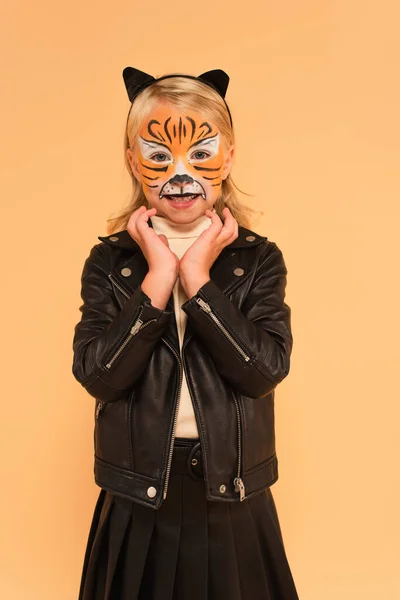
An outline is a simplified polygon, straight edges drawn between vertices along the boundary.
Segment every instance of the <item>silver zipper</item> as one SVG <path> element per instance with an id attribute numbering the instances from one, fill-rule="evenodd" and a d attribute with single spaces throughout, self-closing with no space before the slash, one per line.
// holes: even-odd
<path id="1" fill-rule="evenodd" d="M 140 328 L 143 321 L 140 320 L 140 316 L 143 310 L 143 304 L 139 308 L 139 313 L 135 317 L 135 321 L 128 335 L 124 340 L 119 346 L 105 366 L 109 370 L 115 360 L 119 355 L 130 340 L 137 332 Z"/>
<path id="2" fill-rule="evenodd" d="M 103 408 L 105 404 L 104 401 L 99 401 L 97 406 L 96 409 L 96 419 L 98 419 L 101 411 Z"/>
<path id="3" fill-rule="evenodd" d="M 118 348 L 106 365 L 107 370 L 111 368 L 113 363 L 123 350 L 129 342 L 139 331 L 143 329 L 151 323 L 156 321 L 156 319 L 151 319 L 145 323 L 138 317 L 130 331 L 128 335 L 122 343 Z M 143 308 L 142 306 L 141 311 L 142 313 Z"/>
<path id="4" fill-rule="evenodd" d="M 114 284 L 128 299 L 131 297 L 129 293 L 118 283 L 111 273 L 109 273 L 108 276 L 109 278 Z"/>
<path id="5" fill-rule="evenodd" d="M 235 487 L 235 491 L 240 493 L 240 501 L 243 501 L 245 498 L 245 488 L 244 483 L 241 477 L 242 461 L 242 436 L 241 419 L 239 406 L 237 398 L 232 388 L 230 388 L 231 393 L 235 404 L 237 416 L 238 432 L 238 456 L 237 475 L 233 482 Z"/>
<path id="6" fill-rule="evenodd" d="M 178 354 L 175 350 L 165 338 L 162 338 L 178 359 L 179 369 L 179 384 L 175 412 L 174 417 L 173 428 L 169 452 L 167 468 L 166 476 L 163 495 L 163 499 L 165 499 L 167 495 L 168 486 L 170 474 L 173 453 L 176 427 L 178 411 L 180 401 L 180 397 L 182 381 L 183 376 L 182 371 L 182 367 L 180 358 Z"/>
<path id="7" fill-rule="evenodd" d="M 152 322 L 156 321 L 156 319 L 152 319 L 143 324 L 143 322 L 140 318 L 141 313 L 143 310 L 143 305 L 140 306 L 140 311 L 135 321 L 135 322 L 128 335 L 112 356 L 106 365 L 107 370 L 111 368 L 113 363 L 122 351 L 132 338 L 135 335 L 142 329 Z M 130 300 L 131 296 L 116 280 L 110 272 L 108 275 L 109 278 L 120 291 Z"/>
<path id="8" fill-rule="evenodd" d="M 200 306 L 204 312 L 208 313 L 224 334 L 234 346 L 237 350 L 243 357 L 246 362 L 250 361 L 251 357 L 245 352 L 233 338 L 231 334 L 227 330 L 212 310 L 209 304 L 202 299 L 197 297 L 196 301 Z"/>

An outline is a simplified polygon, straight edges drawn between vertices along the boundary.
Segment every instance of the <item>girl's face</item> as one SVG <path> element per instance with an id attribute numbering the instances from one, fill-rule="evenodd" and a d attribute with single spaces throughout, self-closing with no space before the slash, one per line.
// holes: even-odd
<path id="1" fill-rule="evenodd" d="M 142 185 L 144 193 L 151 207 L 157 207 L 157 214 L 165 216 L 176 222 L 189 223 L 205 213 L 206 208 L 211 209 L 221 193 L 222 180 L 228 176 L 231 169 L 234 150 L 233 145 L 228 148 L 218 128 L 196 111 L 182 111 L 170 104 L 164 103 L 154 108 L 142 125 L 133 151 L 127 149 L 127 155 L 134 175 Z"/>

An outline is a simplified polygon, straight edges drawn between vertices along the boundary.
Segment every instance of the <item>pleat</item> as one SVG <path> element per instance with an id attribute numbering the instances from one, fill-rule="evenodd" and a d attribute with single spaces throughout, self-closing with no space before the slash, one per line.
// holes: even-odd
<path id="1" fill-rule="evenodd" d="M 155 515 L 155 525 L 148 551 L 138 600 L 173 600 L 173 593 L 182 522 L 182 474 L 171 472 L 167 497 Z"/>
<path id="2" fill-rule="evenodd" d="M 207 599 L 208 577 L 208 549 L 207 504 L 204 480 L 195 480 L 186 476 L 182 476 L 182 521 L 177 568 L 176 572 L 174 592 L 173 596 L 174 600 L 203 600 Z"/>
<path id="3" fill-rule="evenodd" d="M 128 527 L 131 518 L 132 504 L 130 501 L 124 503 L 123 498 L 119 498 L 114 501 L 114 511 L 111 511 L 110 518 L 108 542 L 108 556 L 106 574 L 105 590 L 104 595 L 104 600 L 111 600 L 111 591 L 115 572 L 121 549 Z M 115 510 L 116 506 L 118 506 L 118 510 Z"/>
<path id="4" fill-rule="evenodd" d="M 224 503 L 216 501 L 208 504 L 208 542 L 209 546 L 208 561 L 209 576 L 208 581 L 208 596 L 205 597 L 210 600 L 219 600 L 222 598 L 229 598 L 229 600 L 242 600 L 246 597 L 241 594 L 241 588 L 237 566 L 236 552 L 232 529 L 229 517 L 229 503 Z"/>
<path id="5" fill-rule="evenodd" d="M 270 593 L 266 572 L 265 562 L 266 558 L 262 553 L 257 532 L 258 524 L 252 519 L 251 507 L 254 497 L 242 503 L 230 503 L 228 512 L 232 534 L 234 541 L 236 556 L 236 560 L 241 586 L 242 598 L 262 598 L 266 600 L 272 600 Z"/>
<path id="6" fill-rule="evenodd" d="M 267 573 L 268 580 L 270 588 L 270 592 L 273 598 L 283 598 L 286 600 L 298 600 L 298 596 L 285 549 L 281 528 L 275 503 L 271 489 L 267 488 L 261 493 L 251 499 L 250 508 L 251 514 L 255 527 Z"/>
<path id="7" fill-rule="evenodd" d="M 154 529 L 156 517 L 156 512 L 142 505 L 117 497 L 116 502 L 117 508 L 131 514 L 127 528 L 125 537 L 119 553 L 119 558 L 115 572 L 110 600 L 136 600 L 138 596 L 148 552 L 150 542 Z"/>
<path id="8" fill-rule="evenodd" d="M 107 532 L 109 525 L 109 521 L 108 517 L 113 505 L 114 496 L 102 489 L 99 494 L 95 507 L 87 542 L 82 573 L 81 584 L 79 594 L 79 600 L 91 600 L 102 597 L 95 595 L 95 588 L 97 587 L 96 574 L 102 553 L 103 539 Z"/>

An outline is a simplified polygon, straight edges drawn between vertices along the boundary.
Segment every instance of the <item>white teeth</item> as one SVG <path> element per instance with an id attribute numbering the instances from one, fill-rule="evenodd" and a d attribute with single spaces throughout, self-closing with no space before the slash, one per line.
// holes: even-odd
<path id="1" fill-rule="evenodd" d="M 179 203 L 187 202 L 195 198 L 199 194 L 192 194 L 194 195 L 186 196 L 182 198 L 179 196 L 169 196 L 168 199 L 173 201 L 176 202 L 181 202 Z"/>

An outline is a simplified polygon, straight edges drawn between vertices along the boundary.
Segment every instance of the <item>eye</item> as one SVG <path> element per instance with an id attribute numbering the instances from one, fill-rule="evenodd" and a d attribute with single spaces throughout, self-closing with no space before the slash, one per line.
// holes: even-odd
<path id="1" fill-rule="evenodd" d="M 150 157 L 151 159 L 156 161 L 157 162 L 162 162 L 169 159 L 169 156 L 164 153 L 156 153 Z M 154 157 L 161 157 L 161 159 L 159 160 Z"/>
<path id="2" fill-rule="evenodd" d="M 211 155 L 204 151 L 195 151 L 193 155 L 194 158 L 200 160 L 206 158 L 210 156 Z M 199 154 L 204 156 L 198 156 Z"/>

